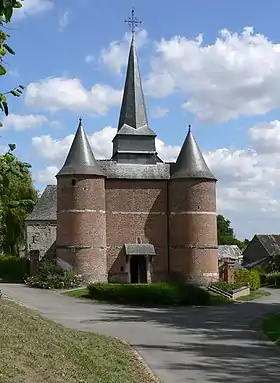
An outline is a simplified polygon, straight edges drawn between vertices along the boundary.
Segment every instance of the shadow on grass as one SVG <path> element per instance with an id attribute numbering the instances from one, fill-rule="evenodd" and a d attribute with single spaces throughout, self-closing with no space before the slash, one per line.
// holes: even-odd
<path id="1" fill-rule="evenodd" d="M 249 302 L 237 304 L 206 307 L 162 308 L 141 308 L 110 306 L 104 306 L 101 317 L 89 319 L 81 322 L 87 326 L 98 325 L 102 323 L 113 323 L 131 331 L 131 335 L 127 335 L 127 340 L 147 358 L 155 358 L 157 371 L 165 369 L 174 377 L 174 382 L 192 381 L 196 382 L 231 383 L 239 382 L 246 383 L 262 383 L 279 382 L 280 372 L 280 349 L 264 338 L 260 330 L 262 317 L 280 312 L 280 296 L 275 298 L 276 291 L 274 293 L 274 304 L 270 298 L 267 302 Z M 141 338 L 133 335 L 135 328 L 141 329 L 142 337 L 142 342 L 134 341 Z M 160 338 L 154 337 L 153 328 L 161 334 Z M 88 305 L 93 304 L 87 300 L 80 303 Z"/>

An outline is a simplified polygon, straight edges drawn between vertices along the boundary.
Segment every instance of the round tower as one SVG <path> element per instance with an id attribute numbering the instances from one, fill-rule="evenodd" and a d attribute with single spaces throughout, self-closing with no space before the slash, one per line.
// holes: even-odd
<path id="1" fill-rule="evenodd" d="M 79 125 L 67 158 L 63 167 L 57 175 L 57 233 L 56 248 L 58 260 L 64 262 L 73 267 L 77 274 L 81 275 L 89 282 L 99 282 L 107 280 L 106 244 L 106 223 L 105 200 L 105 177 L 93 155 L 92 151 L 80 119 Z"/>
<path id="2" fill-rule="evenodd" d="M 174 278 L 186 281 L 191 281 L 204 284 L 218 280 L 219 276 L 218 269 L 217 219 L 216 210 L 216 179 L 210 171 L 196 142 L 192 134 L 190 128 L 179 155 L 175 164 L 171 165 L 171 175 L 169 183 L 169 235 L 170 273 Z"/>

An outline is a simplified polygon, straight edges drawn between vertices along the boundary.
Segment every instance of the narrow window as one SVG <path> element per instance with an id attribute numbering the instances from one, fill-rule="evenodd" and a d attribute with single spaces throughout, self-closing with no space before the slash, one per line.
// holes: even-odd
<path id="1" fill-rule="evenodd" d="M 72 186 L 75 186 L 77 182 L 76 179 L 73 178 L 72 181 Z"/>

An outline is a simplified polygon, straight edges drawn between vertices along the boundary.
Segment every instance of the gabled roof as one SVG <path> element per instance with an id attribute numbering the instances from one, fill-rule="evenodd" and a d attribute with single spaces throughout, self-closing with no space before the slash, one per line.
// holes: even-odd
<path id="1" fill-rule="evenodd" d="M 236 245 L 219 245 L 218 248 L 218 256 L 219 260 L 223 259 L 228 258 L 236 260 L 242 257 L 242 253 L 238 246 Z"/>
<path id="2" fill-rule="evenodd" d="M 206 163 L 195 139 L 191 131 L 191 129 L 189 126 L 189 130 L 176 162 L 171 169 L 171 178 L 202 178 L 216 180 L 216 179 L 209 169 Z"/>
<path id="3" fill-rule="evenodd" d="M 57 192 L 56 185 L 48 185 L 45 189 L 40 198 L 38 202 L 35 206 L 33 210 L 26 220 L 27 221 L 56 221 L 57 199 Z"/>
<path id="4" fill-rule="evenodd" d="M 270 256 L 280 255 L 280 235 L 278 234 L 266 234 L 268 235 L 261 234 L 257 234 L 256 237 L 262 244 Z"/>
<path id="5" fill-rule="evenodd" d="M 57 175 L 57 177 L 67 175 L 104 175 L 99 166 L 94 156 L 89 142 L 82 125 L 82 120 L 80 119 L 78 128 L 69 152 L 65 162 L 62 168 Z"/>

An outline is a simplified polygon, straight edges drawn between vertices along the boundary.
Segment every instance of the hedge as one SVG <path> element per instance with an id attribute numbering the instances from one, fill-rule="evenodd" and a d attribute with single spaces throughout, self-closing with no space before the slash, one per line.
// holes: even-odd
<path id="1" fill-rule="evenodd" d="M 275 272 L 267 274 L 263 278 L 263 284 L 270 285 L 274 285 L 276 287 L 280 287 L 280 272 Z"/>
<path id="2" fill-rule="evenodd" d="M 10 282 L 23 282 L 24 278 L 28 272 L 29 270 L 29 261 L 25 258 L 21 258 L 13 256 L 5 255 L 1 254 L 3 255 L 0 255 L 0 279 L 1 281 Z"/>
<path id="3" fill-rule="evenodd" d="M 138 284 L 94 283 L 88 286 L 88 292 L 89 298 L 96 300 L 125 304 L 129 304 L 164 305 L 170 305 L 174 306 L 187 305 L 204 305 L 209 303 L 211 298 L 210 294 L 205 290 L 194 285 L 189 285 L 177 283 L 162 283 L 142 284 Z"/>
<path id="4" fill-rule="evenodd" d="M 242 269 L 240 270 L 235 270 L 235 284 L 241 285 L 246 286 L 244 285 L 249 285 L 251 290 L 253 291 L 259 289 L 261 284 L 260 281 L 260 275 L 258 270 L 250 270 Z"/>

